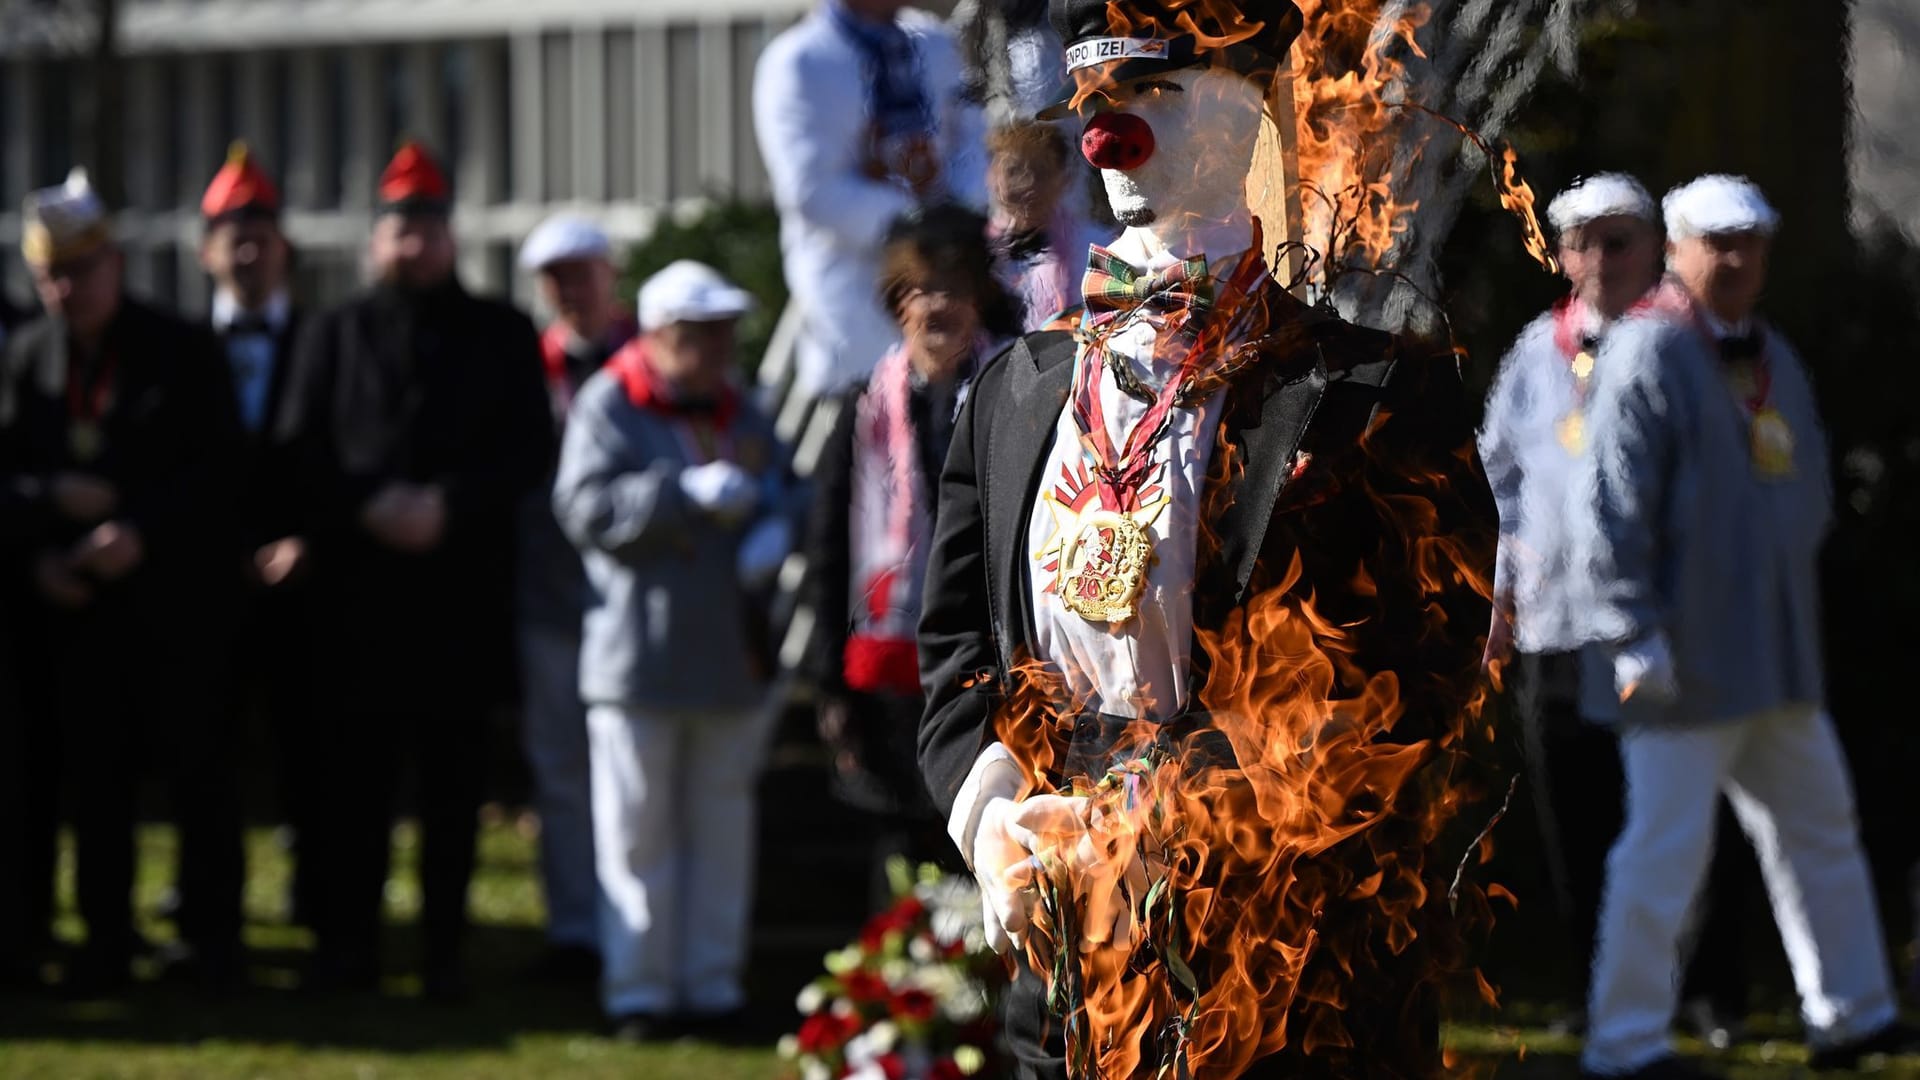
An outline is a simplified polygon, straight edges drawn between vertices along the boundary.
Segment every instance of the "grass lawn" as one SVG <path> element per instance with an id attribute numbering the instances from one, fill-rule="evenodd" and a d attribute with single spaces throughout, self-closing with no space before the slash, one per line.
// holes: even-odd
<path id="1" fill-rule="evenodd" d="M 510 1078 L 517 1080 L 769 1080 L 782 1074 L 771 1044 L 792 1022 L 792 992 L 818 965 L 818 950 L 773 933 L 757 940 L 751 990 L 760 1007 L 747 1048 L 706 1045 L 685 1041 L 632 1049 L 604 1039 L 592 990 L 527 984 L 515 972 L 539 954 L 541 908 L 534 880 L 532 838 L 515 821 L 500 817 L 486 826 L 472 901 L 477 924 L 473 942 L 475 994 L 471 1003 L 456 1007 L 424 1003 L 411 977 L 392 977 L 378 997 L 314 1001 L 295 992 L 295 971 L 309 944 L 306 933 L 286 923 L 284 905 L 288 860 L 266 830 L 251 835 L 247 935 L 254 962 L 251 989 L 235 998 L 207 1002 L 186 989 L 145 983 L 122 1001 L 82 1004 L 62 1002 L 49 994 L 0 998 L 0 1080 L 261 1080 L 271 1078 L 368 1080 Z M 1576 1043 L 1543 1032 L 1544 1009 L 1517 1001 L 1504 1012 L 1451 1029 L 1449 1039 L 1461 1064 L 1502 1077 L 1570 1078 L 1576 1075 Z M 1757 1017 L 1755 1029 L 1774 1038 L 1749 1045 L 1724 1062 L 1729 1076 L 1745 1080 L 1801 1076 L 1803 1053 L 1785 1019 Z M 397 873 L 387 898 L 394 923 L 391 953 L 403 968 L 416 943 L 409 930 L 419 902 L 414 871 L 417 839 L 405 826 L 396 832 Z M 172 833 L 158 827 L 141 831 L 140 911 L 151 914 L 158 906 L 173 858 Z M 1876 1076 L 1920 1076 L 1920 1061 L 1883 1065 Z M 156 941 L 171 937 L 171 925 L 149 917 L 143 928 Z M 63 858 L 62 906 L 71 912 L 70 861 Z M 62 939 L 76 940 L 81 928 L 69 913 L 59 926 Z"/>

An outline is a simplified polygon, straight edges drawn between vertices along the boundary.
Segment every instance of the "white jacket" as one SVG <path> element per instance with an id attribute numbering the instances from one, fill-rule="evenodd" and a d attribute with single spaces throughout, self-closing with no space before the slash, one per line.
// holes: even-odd
<path id="1" fill-rule="evenodd" d="M 785 276 L 793 297 L 805 307 L 806 323 L 799 360 L 801 385 L 817 394 L 834 391 L 865 378 L 898 336 L 896 324 L 875 297 L 881 241 L 891 221 L 915 205 L 912 194 L 899 184 L 871 179 L 861 170 L 869 147 L 867 84 L 860 53 L 819 9 L 769 43 L 758 62 L 752 96 L 756 131 L 780 217 Z M 984 123 L 979 107 L 962 99 L 962 70 L 958 47 L 943 23 L 931 14 L 908 8 L 897 17 L 918 45 L 948 192 L 955 199 L 980 211 L 986 206 Z"/>

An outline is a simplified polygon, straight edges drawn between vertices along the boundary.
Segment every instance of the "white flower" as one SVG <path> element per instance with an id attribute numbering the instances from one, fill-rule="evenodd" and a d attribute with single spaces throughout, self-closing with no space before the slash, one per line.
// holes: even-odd
<path id="1" fill-rule="evenodd" d="M 881 966 L 879 972 L 881 976 L 890 986 L 897 985 L 911 977 L 915 971 L 915 965 L 909 960 L 902 958 L 886 960 Z"/>
<path id="2" fill-rule="evenodd" d="M 955 1049 L 952 1056 L 955 1063 L 963 1074 L 969 1076 L 977 1074 L 985 1066 L 985 1055 L 979 1048 L 968 1045 L 964 1045 Z"/>
<path id="3" fill-rule="evenodd" d="M 876 1023 L 866 1032 L 866 1036 L 876 1055 L 883 1055 L 892 1051 L 898 1042 L 899 1032 L 891 1021 L 882 1020 Z"/>
<path id="4" fill-rule="evenodd" d="M 857 1011 L 853 1003 L 848 999 L 842 997 L 833 1000 L 830 1010 L 833 1014 L 843 1017 L 854 1015 Z"/>
<path id="5" fill-rule="evenodd" d="M 832 1072 L 825 1064 L 816 1060 L 810 1059 L 802 1062 L 802 1080 L 833 1080 Z"/>
<path id="6" fill-rule="evenodd" d="M 908 945 L 908 955 L 914 963 L 923 965 L 933 963 L 938 957 L 933 943 L 924 937 L 916 937 Z"/>
<path id="7" fill-rule="evenodd" d="M 846 974 L 860 966 L 864 955 L 859 946 L 855 944 L 829 954 L 825 959 L 825 966 L 830 973 L 837 976 Z"/>
<path id="8" fill-rule="evenodd" d="M 799 1056 L 799 1040 L 796 1034 L 789 1033 L 781 1037 L 777 1047 L 779 1056 L 784 1060 L 793 1060 Z"/>
<path id="9" fill-rule="evenodd" d="M 870 1032 L 864 1032 L 853 1037 L 846 1043 L 843 1053 L 848 1066 L 857 1068 L 875 1060 L 881 1052 L 874 1047 Z"/>
<path id="10" fill-rule="evenodd" d="M 796 1007 L 799 1013 L 805 1016 L 810 1016 L 819 1010 L 826 1000 L 826 990 L 816 981 L 809 984 L 800 991 L 796 999 Z"/>

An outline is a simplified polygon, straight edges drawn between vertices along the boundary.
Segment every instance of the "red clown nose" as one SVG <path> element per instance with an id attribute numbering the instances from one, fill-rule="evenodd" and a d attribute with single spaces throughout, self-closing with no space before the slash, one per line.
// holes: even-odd
<path id="1" fill-rule="evenodd" d="M 1149 123 L 1137 115 L 1119 112 L 1097 114 L 1087 124 L 1081 140 L 1082 154 L 1095 168 L 1125 171 L 1140 167 L 1150 159 L 1155 149 L 1155 138 Z"/>

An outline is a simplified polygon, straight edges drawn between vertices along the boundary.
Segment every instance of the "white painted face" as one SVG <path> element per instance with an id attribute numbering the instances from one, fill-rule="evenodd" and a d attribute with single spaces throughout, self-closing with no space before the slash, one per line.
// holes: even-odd
<path id="1" fill-rule="evenodd" d="M 1227 219 L 1246 207 L 1245 189 L 1264 109 L 1264 88 L 1258 81 L 1232 72 L 1208 68 L 1186 68 L 1155 79 L 1133 82 L 1108 93 L 1102 112 L 1089 119 L 1089 130 L 1113 122 L 1107 114 L 1127 114 L 1144 121 L 1151 131 L 1151 151 L 1142 163 L 1119 167 L 1115 161 L 1131 162 L 1138 154 L 1118 156 L 1094 154 L 1091 143 L 1083 140 L 1083 149 L 1101 173 L 1113 211 L 1121 224 L 1160 231 Z"/>

